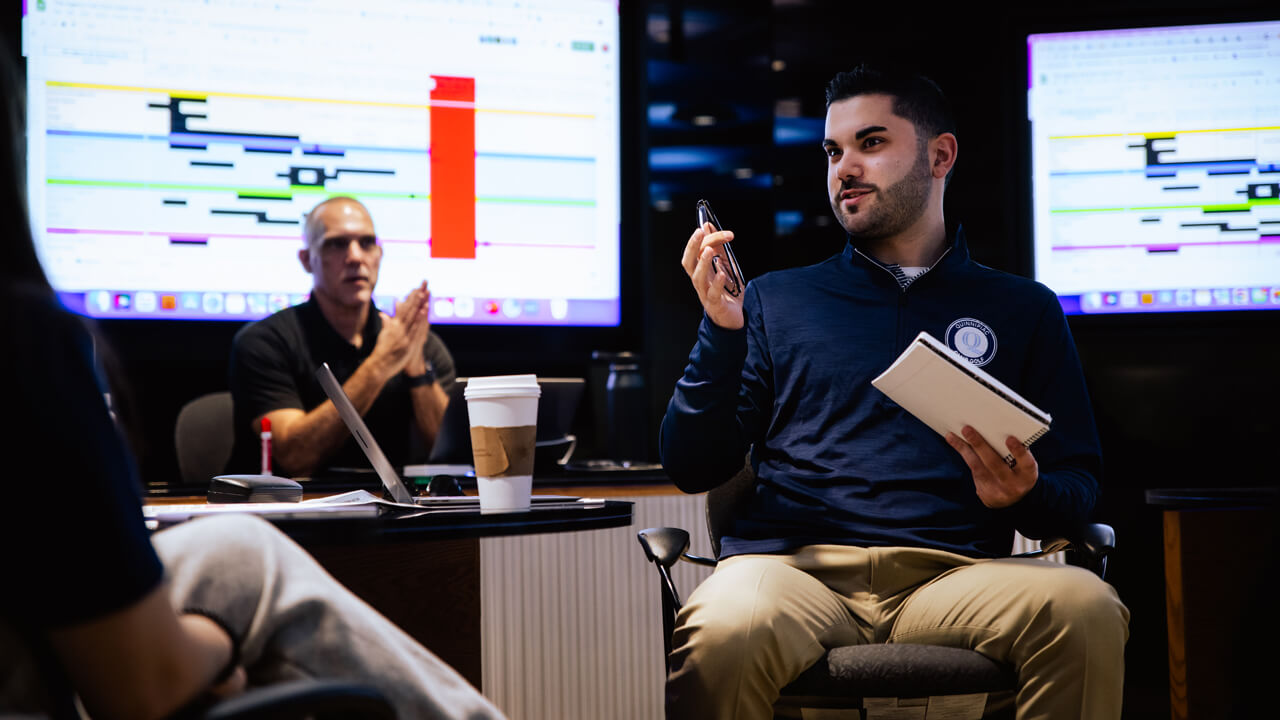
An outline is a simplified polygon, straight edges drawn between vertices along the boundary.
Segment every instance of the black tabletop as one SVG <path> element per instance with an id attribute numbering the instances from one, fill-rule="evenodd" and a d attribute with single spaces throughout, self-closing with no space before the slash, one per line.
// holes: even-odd
<path id="1" fill-rule="evenodd" d="M 1146 502 L 1151 505 L 1159 506 L 1168 509 L 1264 509 L 1280 507 L 1280 486 L 1258 486 L 1260 487 L 1200 488 L 1169 488 L 1147 489 L 1146 494 Z"/>
<path id="2" fill-rule="evenodd" d="M 607 486 L 647 485 L 672 482 L 659 465 L 639 465 L 626 468 L 602 465 L 535 474 L 533 485 L 535 490 L 540 487 Z M 381 481 L 373 470 L 355 469 L 311 478 L 297 478 L 307 493 L 335 493 L 362 489 L 377 493 L 382 489 Z M 209 485 L 153 484 L 146 487 L 145 496 L 151 498 L 204 496 Z M 475 477 L 461 476 L 457 479 L 461 487 L 467 490 L 475 490 Z M 412 493 L 416 478 L 403 477 Z"/>
<path id="3" fill-rule="evenodd" d="M 628 526 L 633 520 L 633 502 L 606 500 L 572 507 L 534 507 L 529 510 L 483 514 L 476 508 L 407 510 L 388 512 L 376 517 L 314 518 L 268 519 L 297 542 L 304 543 L 351 543 L 473 538 L 566 532 Z"/>

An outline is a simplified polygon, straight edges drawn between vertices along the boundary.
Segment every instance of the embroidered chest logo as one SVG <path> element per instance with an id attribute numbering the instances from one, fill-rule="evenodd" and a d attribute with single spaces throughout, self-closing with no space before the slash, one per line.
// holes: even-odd
<path id="1" fill-rule="evenodd" d="M 997 340 L 995 334 L 984 322 L 971 318 L 960 318 L 951 323 L 945 332 L 944 341 L 947 346 L 956 351 L 978 367 L 988 364 L 995 356 L 997 349 Z"/>

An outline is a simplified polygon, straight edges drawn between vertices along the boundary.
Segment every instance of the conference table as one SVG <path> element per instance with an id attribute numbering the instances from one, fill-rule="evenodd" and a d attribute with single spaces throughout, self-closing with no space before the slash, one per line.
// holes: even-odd
<path id="1" fill-rule="evenodd" d="M 465 676 L 476 687 L 482 687 L 480 569 L 480 538 L 573 532 L 628 526 L 632 523 L 633 503 L 603 498 L 576 506 L 533 507 L 523 511 L 483 514 L 477 508 L 415 511 L 364 517 L 267 518 L 304 548 L 340 582 Z M 147 497 L 148 505 L 203 503 L 203 497 L 167 495 Z M 535 489 L 535 494 L 565 494 L 563 487 L 553 490 Z"/>

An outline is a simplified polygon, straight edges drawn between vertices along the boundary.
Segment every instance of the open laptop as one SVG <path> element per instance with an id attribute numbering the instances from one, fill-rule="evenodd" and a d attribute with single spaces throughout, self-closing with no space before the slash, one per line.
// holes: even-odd
<path id="1" fill-rule="evenodd" d="M 413 497 L 376 442 L 367 426 L 327 364 L 323 362 L 316 372 L 316 376 L 326 394 L 335 406 L 340 416 L 357 442 L 372 464 L 383 485 L 396 503 L 413 504 Z"/>
<path id="2" fill-rule="evenodd" d="M 440 497 L 415 497 L 408 490 L 403 481 L 377 443 L 360 415 L 327 364 L 322 362 L 315 374 L 326 394 L 334 404 L 340 416 L 368 458 L 382 483 L 395 502 L 423 506 L 478 506 L 479 500 L 474 496 Z M 537 495 L 532 498 L 534 505 L 557 503 L 574 503 L 587 500 L 575 496 Z M 457 405 L 465 406 L 465 401 L 460 394 L 456 399 L 451 397 L 449 407 Z M 464 416 L 468 423 L 467 432 L 469 453 L 469 417 Z"/>

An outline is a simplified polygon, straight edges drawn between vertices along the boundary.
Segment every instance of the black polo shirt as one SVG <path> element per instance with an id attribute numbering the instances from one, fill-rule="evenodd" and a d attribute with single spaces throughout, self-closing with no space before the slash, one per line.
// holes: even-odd
<path id="1" fill-rule="evenodd" d="M 355 347 L 332 328 L 313 297 L 303 304 L 285 309 L 239 330 L 233 341 L 228 383 L 233 397 L 236 441 L 228 472 L 253 473 L 260 471 L 260 438 L 253 420 L 273 410 L 294 408 L 309 412 L 328 399 L 314 375 L 321 362 L 327 362 L 340 383 L 345 383 L 372 352 L 382 325 L 379 309 L 371 304 L 360 348 Z M 393 466 L 425 462 L 429 453 L 417 430 L 405 375 L 401 373 L 390 379 L 363 418 Z M 436 372 L 437 382 L 447 391 L 457 377 L 453 360 L 442 340 L 432 331 L 422 350 Z M 325 468 L 370 468 L 368 460 L 355 441 L 349 437 L 342 447 L 323 464 Z M 288 468 L 273 468 L 279 474 L 291 474 Z"/>

